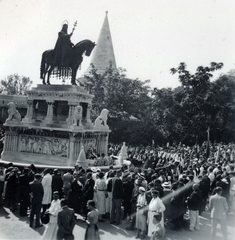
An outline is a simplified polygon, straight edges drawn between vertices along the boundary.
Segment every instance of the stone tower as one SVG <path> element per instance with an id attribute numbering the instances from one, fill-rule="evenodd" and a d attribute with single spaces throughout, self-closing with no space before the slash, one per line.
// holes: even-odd
<path id="1" fill-rule="evenodd" d="M 109 26 L 108 17 L 108 13 L 106 10 L 106 13 L 102 28 L 98 39 L 97 44 L 92 55 L 90 64 L 91 63 L 98 69 L 97 73 L 99 74 L 103 74 L 106 70 L 108 67 L 110 63 L 111 60 L 112 64 L 112 68 L 113 66 L 114 70 L 117 69 L 113 46 L 112 41 L 111 34 Z M 89 64 L 89 66 L 79 79 L 84 78 L 84 75 L 90 76 L 91 67 Z"/>

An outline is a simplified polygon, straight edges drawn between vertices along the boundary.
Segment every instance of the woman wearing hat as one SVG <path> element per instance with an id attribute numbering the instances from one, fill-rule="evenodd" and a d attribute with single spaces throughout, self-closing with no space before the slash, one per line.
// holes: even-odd
<path id="1" fill-rule="evenodd" d="M 153 189 L 151 195 L 152 193 L 152 199 L 149 204 L 148 215 L 147 224 L 148 222 L 148 236 L 151 237 L 152 235 L 153 229 L 154 231 L 155 225 L 153 223 L 153 216 L 157 213 L 162 213 L 162 218 L 161 223 L 163 227 L 164 225 L 164 217 L 163 212 L 165 211 L 165 207 L 162 201 L 159 197 L 159 192 L 157 190 Z"/>
<path id="2" fill-rule="evenodd" d="M 147 205 L 146 196 L 145 192 L 146 192 L 145 188 L 141 186 L 140 188 L 139 186 L 139 194 L 137 198 L 136 209 L 137 209 L 136 214 L 136 225 L 137 233 L 136 238 L 141 238 L 141 239 L 145 237 L 146 228 L 147 224 L 146 214 L 145 214 L 147 209 Z"/>

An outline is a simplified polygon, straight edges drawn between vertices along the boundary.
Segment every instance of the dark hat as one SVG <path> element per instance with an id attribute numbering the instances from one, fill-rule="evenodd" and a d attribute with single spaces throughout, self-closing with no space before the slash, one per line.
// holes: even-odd
<path id="1" fill-rule="evenodd" d="M 159 191 L 155 189 L 154 188 L 151 192 L 154 194 L 159 194 Z"/>
<path id="2" fill-rule="evenodd" d="M 24 168 L 23 171 L 25 173 L 27 173 L 31 170 L 28 168 Z"/>
<path id="3" fill-rule="evenodd" d="M 59 172 L 58 169 L 54 169 L 53 172 L 54 173 L 58 173 Z"/>
<path id="4" fill-rule="evenodd" d="M 35 174 L 35 178 L 38 178 L 36 179 L 41 178 L 41 174 L 37 173 Z"/>
<path id="5" fill-rule="evenodd" d="M 98 175 L 99 178 L 103 178 L 104 177 L 104 173 L 103 172 L 99 172 Z"/>

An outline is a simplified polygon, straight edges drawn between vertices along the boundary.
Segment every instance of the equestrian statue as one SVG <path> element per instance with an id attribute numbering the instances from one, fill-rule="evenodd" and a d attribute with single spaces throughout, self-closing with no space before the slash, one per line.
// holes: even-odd
<path id="1" fill-rule="evenodd" d="M 89 57 L 96 44 L 89 40 L 85 40 L 81 41 L 74 45 L 70 39 L 77 24 L 77 22 L 75 22 L 72 32 L 69 34 L 67 33 L 68 25 L 67 21 L 63 23 L 62 30 L 58 34 L 58 38 L 54 49 L 43 52 L 42 56 L 40 72 L 40 78 L 42 79 L 42 83 L 50 85 L 50 76 L 51 74 L 55 75 L 60 78 L 64 78 L 70 76 L 71 76 L 71 85 L 77 85 L 75 80 L 77 71 L 83 60 L 83 54 Z M 47 83 L 45 80 L 47 73 Z"/>

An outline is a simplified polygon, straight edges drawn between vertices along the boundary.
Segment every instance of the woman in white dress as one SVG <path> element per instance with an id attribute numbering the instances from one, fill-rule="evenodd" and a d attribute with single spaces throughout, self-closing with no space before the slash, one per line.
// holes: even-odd
<path id="1" fill-rule="evenodd" d="M 147 224 L 148 222 L 148 236 L 151 237 L 152 235 L 153 229 L 154 231 L 155 226 L 153 222 L 153 218 L 156 213 L 161 213 L 162 217 L 161 222 L 162 226 L 164 226 L 164 216 L 163 212 L 165 211 L 165 207 L 161 199 L 157 196 L 159 196 L 159 192 L 157 190 L 153 189 L 151 193 L 152 195 L 152 199 L 149 204 L 148 215 Z"/>
<path id="2" fill-rule="evenodd" d="M 53 200 L 52 200 L 50 208 L 46 211 L 49 213 L 50 219 L 50 220 L 47 226 L 41 239 L 42 240 L 48 240 L 48 239 L 52 240 L 56 240 L 57 238 L 57 232 L 58 228 L 57 223 L 57 219 L 58 213 L 61 209 L 60 201 L 59 196 L 59 192 L 55 191 L 53 194 Z"/>
<path id="3" fill-rule="evenodd" d="M 94 191 L 95 191 L 96 201 L 96 205 L 100 215 L 99 216 L 99 221 L 103 222 L 103 215 L 106 214 L 106 204 L 107 188 L 106 183 L 104 179 L 104 174 L 103 172 L 99 172 L 97 176 L 98 176 L 98 178 L 95 182 Z"/>

